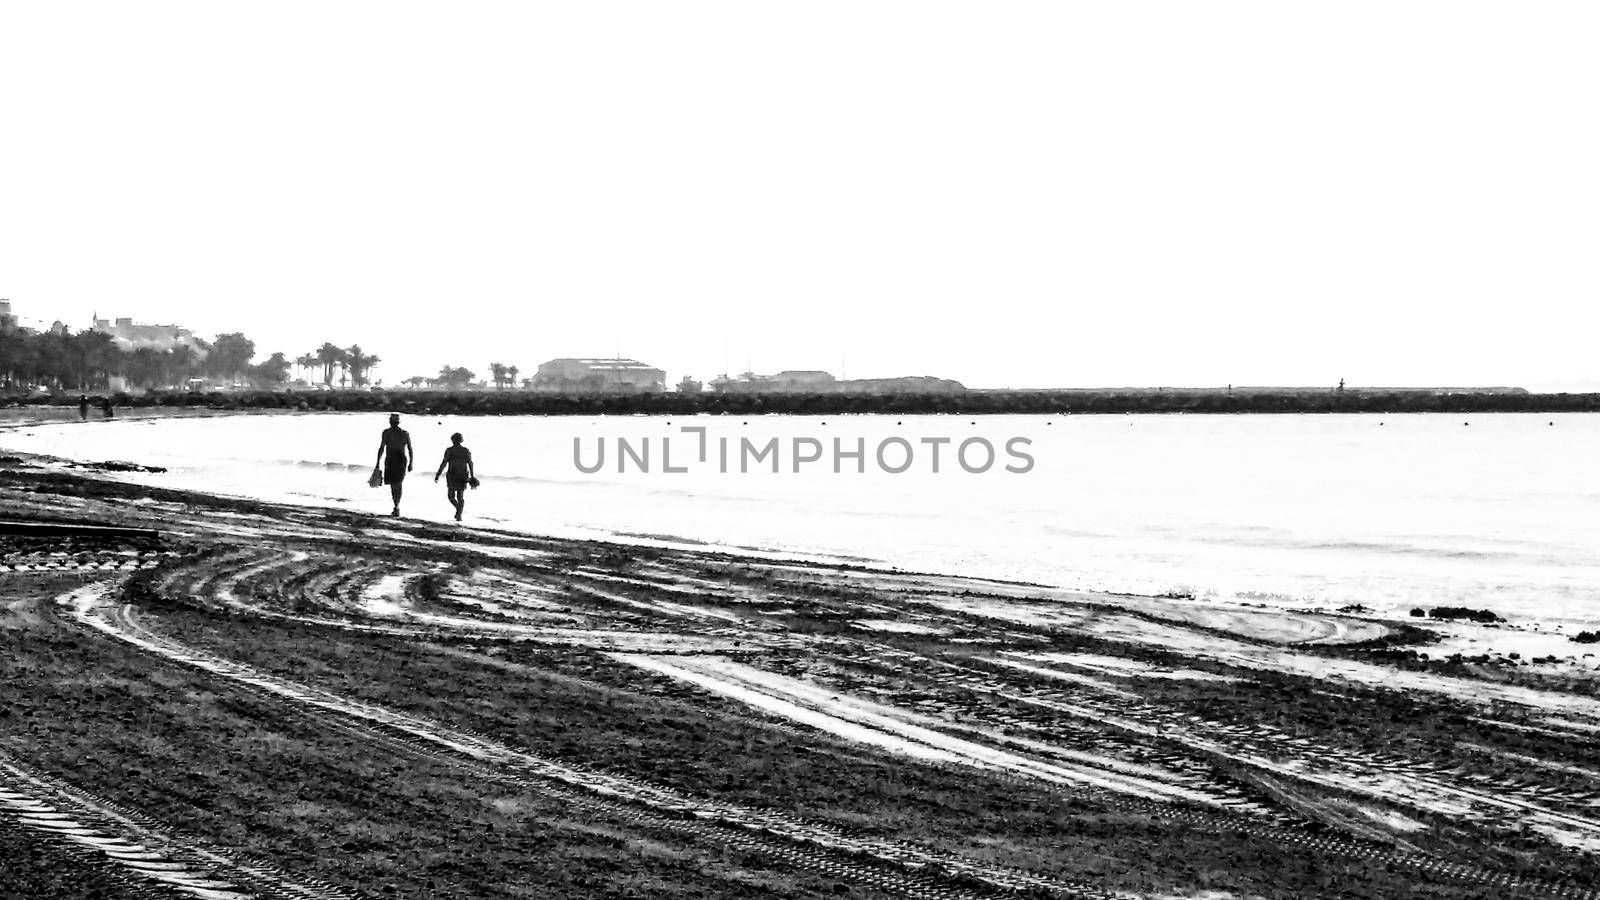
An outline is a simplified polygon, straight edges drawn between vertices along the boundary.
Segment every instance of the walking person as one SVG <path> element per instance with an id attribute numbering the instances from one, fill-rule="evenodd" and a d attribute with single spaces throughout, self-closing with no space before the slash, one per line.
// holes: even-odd
<path id="1" fill-rule="evenodd" d="M 114 399 L 109 396 L 102 398 L 101 407 L 104 418 L 109 419 L 114 418 Z"/>
<path id="2" fill-rule="evenodd" d="M 389 416 L 389 427 L 382 433 L 374 472 L 381 466 L 383 473 L 383 482 L 389 485 L 394 507 L 390 515 L 398 518 L 404 477 L 413 468 L 414 454 L 409 434 L 399 427 L 400 417 L 397 413 Z"/>
<path id="3" fill-rule="evenodd" d="M 80 395 L 78 403 L 78 407 L 80 415 L 80 420 L 87 421 L 89 414 L 89 398 L 85 395 Z"/>
<path id="4" fill-rule="evenodd" d="M 434 479 L 437 484 L 441 474 L 445 475 L 447 487 L 447 498 L 455 510 L 455 518 L 458 522 L 462 520 L 464 508 L 464 492 L 469 485 L 473 488 L 478 487 L 471 451 L 463 445 L 463 435 L 454 432 L 451 436 L 452 445 L 446 449 Z"/>

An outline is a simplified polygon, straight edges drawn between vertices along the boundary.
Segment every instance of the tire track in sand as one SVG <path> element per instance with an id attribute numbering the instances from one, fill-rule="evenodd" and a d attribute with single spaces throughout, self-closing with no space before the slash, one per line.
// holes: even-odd
<path id="1" fill-rule="evenodd" d="M 283 679 L 185 645 L 144 628 L 132 606 L 112 598 L 113 582 L 103 582 L 76 589 L 56 599 L 83 625 L 152 654 L 228 679 L 304 711 L 323 726 L 357 730 L 369 739 L 463 762 L 507 777 L 521 785 L 603 808 L 608 814 L 649 827 L 668 829 L 682 836 L 755 852 L 786 864 L 914 898 L 957 900 L 1031 891 L 1076 898 L 1123 898 L 1135 896 L 1018 870 L 951 858 L 909 843 L 854 834 L 779 812 L 691 797 L 665 787 L 572 766 L 505 745 L 486 736 Z"/>
<path id="2" fill-rule="evenodd" d="M 75 788 L 62 781 L 35 772 L 0 751 L 0 816 L 53 842 L 96 853 L 141 888 L 140 894 L 197 898 L 201 900 L 343 900 L 351 896 L 325 881 L 293 878 L 273 865 L 246 861 L 198 841 L 177 836 L 108 801 Z"/>

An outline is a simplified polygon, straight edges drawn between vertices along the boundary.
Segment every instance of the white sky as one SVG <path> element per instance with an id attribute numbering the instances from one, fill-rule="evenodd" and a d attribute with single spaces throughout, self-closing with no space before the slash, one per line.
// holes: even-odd
<path id="1" fill-rule="evenodd" d="M 453 362 L 484 373 L 493 359 L 531 370 L 549 357 L 624 353 L 681 375 L 819 367 L 857 377 L 934 373 L 980 387 L 1217 384 L 1494 384 L 1600 390 L 1600 5 L 1592 2 L 877 2 L 257 3 L 0 3 L 0 291 L 25 317 L 86 327 L 91 313 L 250 334 L 264 352 L 357 342 L 385 358 L 377 376 L 391 382 Z"/>

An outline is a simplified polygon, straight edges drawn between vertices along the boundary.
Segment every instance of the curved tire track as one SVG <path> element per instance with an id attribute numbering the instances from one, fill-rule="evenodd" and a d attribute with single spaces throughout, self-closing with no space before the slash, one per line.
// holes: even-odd
<path id="1" fill-rule="evenodd" d="M 156 896 L 192 897 L 201 900 L 344 900 L 351 895 L 324 881 L 293 878 L 271 865 L 248 861 L 193 839 L 179 837 L 107 801 L 29 769 L 0 752 L 0 816 L 53 842 L 91 851 L 131 878 L 135 884 L 156 890 Z"/>
<path id="2" fill-rule="evenodd" d="M 692 798 L 665 787 L 578 768 L 502 744 L 489 737 L 286 680 L 184 645 L 144 628 L 132 606 L 113 602 L 110 582 L 84 586 L 57 599 L 85 626 L 153 654 L 216 675 L 299 708 L 324 726 L 358 731 L 363 737 L 491 771 L 522 785 L 570 798 L 644 826 L 670 829 L 677 834 L 760 853 L 793 866 L 908 896 L 944 900 L 1028 891 L 1086 898 L 1115 898 L 1123 895 L 1088 885 L 945 857 L 912 844 L 852 834 L 775 811 L 751 809 L 717 801 Z"/>
<path id="3" fill-rule="evenodd" d="M 1488 886 L 1512 893 L 1600 900 L 1600 893 L 1419 853 L 1402 841 L 1376 842 L 1366 833 L 1343 834 L 1306 826 L 1300 816 L 1287 812 L 1264 816 L 1250 800 L 1259 789 L 1250 778 L 1216 780 L 1215 763 L 1238 763 L 1237 754 L 1222 752 L 1216 741 L 1176 742 L 1183 745 L 1180 762 L 1194 757 L 1207 765 L 1209 786 L 1226 794 L 1233 811 L 1207 810 L 1180 804 L 1146 802 L 1108 792 L 1093 791 L 1105 804 L 1141 814 L 1180 821 L 1197 827 L 1243 832 L 1276 844 L 1402 867 L 1448 880 Z M 1141 705 L 1112 708 L 1098 698 L 1072 694 L 1070 699 L 1057 690 L 1035 686 L 1022 691 L 995 678 L 997 673 L 940 662 L 874 641 L 847 641 L 856 653 L 865 653 L 877 665 L 907 676 L 928 677 L 927 665 L 938 666 L 937 682 L 980 695 L 994 695 L 1059 714 L 1084 715 L 1086 708 L 1093 711 L 1087 718 L 1101 728 L 1125 721 L 1130 713 L 1145 713 L 1129 734 L 1149 740 L 1151 727 L 1168 738 L 1190 731 L 1197 722 L 1173 720 Z M 163 588 L 186 594 L 203 605 L 216 602 L 265 616 L 291 619 L 356 631 L 368 631 L 424 637 L 458 632 L 448 627 L 423 627 L 395 622 L 381 624 L 292 615 L 239 600 L 232 589 L 249 579 L 276 572 L 305 554 L 287 558 L 280 554 L 254 554 L 247 552 L 196 572 L 197 584 L 175 584 L 172 575 L 163 581 Z M 309 574 L 307 584 L 295 586 L 319 605 L 351 606 L 343 596 L 356 591 L 363 580 L 377 576 L 378 568 L 345 560 Z M 704 821 L 742 828 L 748 811 L 710 809 L 715 804 L 694 804 L 674 795 L 657 799 L 657 807 L 681 816 L 687 808 Z M 367 719 L 366 739 L 371 740 L 372 725 L 381 727 L 412 752 L 439 751 L 441 728 L 429 722 L 424 728 L 433 731 L 433 737 L 420 736 L 414 727 Z M 630 785 L 589 784 L 573 787 L 581 793 L 620 796 L 639 802 Z M 520 763 L 479 753 L 476 760 L 489 763 L 490 771 L 518 770 Z M 570 583 L 566 586 L 594 600 L 622 602 L 609 592 Z M 126 617 L 126 632 L 161 641 L 138 626 L 131 608 L 111 614 Z M 532 773 L 547 789 L 553 780 L 571 783 L 573 769 L 559 776 L 546 771 Z M 983 883 L 1010 888 L 1034 885 L 1008 878 L 977 876 Z M 237 666 L 236 678 L 247 685 L 261 674 Z M 448 745 L 445 751 L 459 761 L 474 751 Z M 1215 725 L 1214 739 L 1232 735 L 1238 726 Z M 255 685 L 251 689 L 282 697 L 286 695 L 278 687 Z M 335 697 L 335 706 L 315 706 L 324 713 L 350 701 Z M 908 864 L 923 868 L 938 860 L 915 859 Z M 885 860 L 888 856 L 854 848 L 850 851 Z M 1065 886 L 1082 894 L 1094 890 L 1083 885 Z M 1174 749 L 1170 740 L 1157 740 L 1161 748 Z M 777 833 L 794 836 L 793 828 L 780 828 Z M 177 653 L 195 653 L 174 643 Z M 654 612 L 671 614 L 677 611 L 652 608 Z M 324 726 L 331 724 L 325 714 L 319 720 Z M 488 637 L 472 628 L 475 638 Z M 310 697 L 299 698 L 302 709 Z"/>
<path id="4" fill-rule="evenodd" d="M 1148 704 L 1104 701 L 1087 692 L 1071 694 L 1052 688 L 1020 689 L 997 680 L 993 672 L 927 658 L 893 648 L 879 647 L 873 663 L 906 676 L 938 679 L 943 684 L 979 694 L 987 694 L 1093 722 L 1112 730 L 1180 745 L 1187 751 L 1239 763 L 1276 775 L 1315 782 L 1308 774 L 1242 752 L 1225 741 L 1254 731 L 1256 726 L 1231 726 L 1194 717 L 1180 718 Z M 1391 865 L 1398 865 L 1443 877 L 1524 893 L 1584 900 L 1600 900 L 1600 890 L 1531 879 L 1469 863 L 1455 863 L 1426 854 L 1386 846 L 1341 833 L 1315 832 L 1257 821 L 1236 814 L 1107 794 L 1103 803 L 1209 826 L 1230 828 L 1280 843 Z M 1507 809 L 1534 811 L 1531 804 L 1456 787 L 1454 793 Z M 1561 816 L 1541 808 L 1540 814 Z M 936 674 L 922 667 L 934 664 Z"/>

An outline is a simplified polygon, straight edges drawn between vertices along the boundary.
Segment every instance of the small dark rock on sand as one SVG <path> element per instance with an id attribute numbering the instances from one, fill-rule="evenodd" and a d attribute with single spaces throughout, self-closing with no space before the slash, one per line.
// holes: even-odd
<path id="1" fill-rule="evenodd" d="M 1436 619 L 1451 620 L 1464 620 L 1482 623 L 1494 623 L 1505 622 L 1504 618 L 1490 610 L 1461 607 L 1435 607 L 1429 611 L 1429 616 Z"/>
<path id="2" fill-rule="evenodd" d="M 159 466 L 151 466 L 121 461 L 105 461 L 86 464 L 86 467 L 105 471 L 124 472 L 166 473 L 167 469 Z"/>

